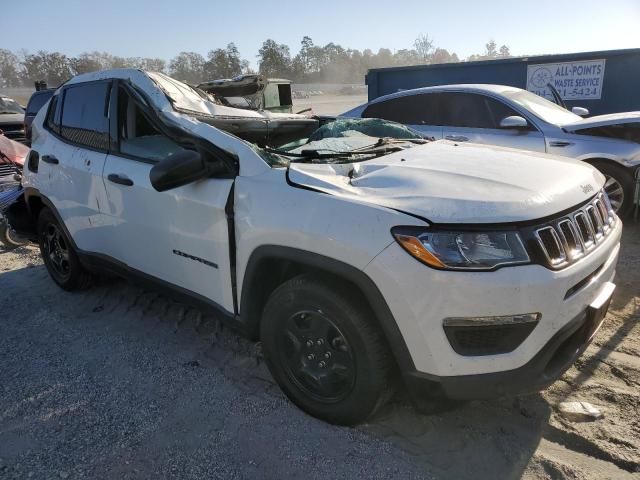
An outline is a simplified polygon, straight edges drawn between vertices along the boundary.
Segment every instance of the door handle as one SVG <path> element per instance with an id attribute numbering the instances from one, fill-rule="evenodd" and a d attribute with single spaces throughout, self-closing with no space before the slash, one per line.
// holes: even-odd
<path id="1" fill-rule="evenodd" d="M 59 161 L 55 156 L 51 155 L 44 155 L 40 158 L 43 162 L 55 165 L 59 164 Z"/>
<path id="2" fill-rule="evenodd" d="M 549 146 L 554 147 L 565 147 L 573 145 L 573 142 L 565 141 L 550 141 L 549 144 Z"/>
<path id="3" fill-rule="evenodd" d="M 456 142 L 462 142 L 467 141 L 470 139 L 468 137 L 460 135 L 461 136 L 455 135 L 448 135 L 444 137 L 446 138 L 444 139 Z"/>
<path id="4" fill-rule="evenodd" d="M 131 186 L 135 183 L 132 180 L 125 176 L 117 174 L 109 174 L 107 178 L 109 178 L 107 179 L 113 183 L 114 183 L 126 186 Z"/>

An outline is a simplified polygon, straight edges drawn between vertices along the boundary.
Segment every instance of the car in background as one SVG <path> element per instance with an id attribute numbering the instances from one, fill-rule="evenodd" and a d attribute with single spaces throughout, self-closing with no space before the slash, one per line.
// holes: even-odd
<path id="1" fill-rule="evenodd" d="M 27 104 L 24 117 L 24 128 L 27 145 L 31 143 L 31 127 L 33 120 L 42 106 L 52 97 L 55 90 L 54 88 L 45 88 L 34 92 L 31 96 Z"/>
<path id="2" fill-rule="evenodd" d="M 16 101 L 9 97 L 0 94 L 0 129 L 6 137 L 17 141 L 24 142 L 25 138 L 24 120 L 25 114 L 24 110 Z"/>
<path id="3" fill-rule="evenodd" d="M 606 191 L 616 212 L 623 216 L 632 211 L 636 186 L 635 174 L 640 166 L 640 112 L 619 113 L 585 118 L 526 90 L 508 86 L 484 84 L 463 84 L 421 88 L 399 92 L 374 99 L 341 115 L 345 117 L 380 118 L 395 121 L 411 127 L 426 136 L 456 142 L 473 142 L 555 154 L 589 162 L 606 176 Z"/>

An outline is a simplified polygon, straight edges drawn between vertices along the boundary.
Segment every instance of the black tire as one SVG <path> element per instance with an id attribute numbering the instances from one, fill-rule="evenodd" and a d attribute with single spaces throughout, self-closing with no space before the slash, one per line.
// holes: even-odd
<path id="1" fill-rule="evenodd" d="M 619 218 L 623 218 L 629 214 L 633 208 L 635 188 L 635 180 L 631 171 L 621 165 L 607 161 L 598 160 L 589 162 L 607 178 L 605 185 L 605 189 Z M 619 199 L 622 194 L 622 203 L 616 208 L 614 195 Z M 616 181 L 617 185 L 613 184 L 610 180 Z"/>
<path id="2" fill-rule="evenodd" d="M 274 378 L 291 401 L 307 413 L 331 423 L 345 425 L 357 424 L 372 416 L 390 397 L 393 392 L 392 374 L 394 363 L 384 337 L 367 305 L 357 299 L 357 295 L 335 279 L 311 275 L 301 275 L 284 283 L 271 294 L 264 309 L 260 330 L 265 360 Z"/>
<path id="3" fill-rule="evenodd" d="M 27 245 L 29 242 L 29 240 L 21 237 L 16 234 L 7 222 L 6 219 L 0 216 L 0 243 L 8 250 L 15 249 Z"/>
<path id="4" fill-rule="evenodd" d="M 67 235 L 65 230 L 60 224 L 50 209 L 44 207 L 39 214 L 38 223 L 38 242 L 44 263 L 52 279 L 64 290 L 71 291 L 86 288 L 91 282 L 91 277 L 82 266 L 70 240 Z"/>

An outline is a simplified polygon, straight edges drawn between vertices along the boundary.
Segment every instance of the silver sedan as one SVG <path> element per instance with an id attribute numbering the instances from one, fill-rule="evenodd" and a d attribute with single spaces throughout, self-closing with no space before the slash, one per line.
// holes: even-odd
<path id="1" fill-rule="evenodd" d="M 576 107 L 570 111 L 535 94 L 515 87 L 483 84 L 463 84 L 421 88 L 403 91 L 380 97 L 345 113 L 341 117 L 383 118 L 405 124 L 427 136 L 459 142 L 466 141 L 555 154 L 570 157 L 588 162 L 597 168 L 607 177 L 606 190 L 613 206 L 620 215 L 630 212 L 633 207 L 637 171 L 640 166 L 640 112 L 629 112 L 583 118 L 589 111 Z"/>

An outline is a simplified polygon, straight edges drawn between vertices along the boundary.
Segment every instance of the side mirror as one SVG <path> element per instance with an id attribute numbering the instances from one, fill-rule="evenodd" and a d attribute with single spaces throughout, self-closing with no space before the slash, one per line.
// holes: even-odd
<path id="1" fill-rule="evenodd" d="M 528 129 L 528 123 L 526 119 L 520 116 L 514 116 L 509 116 L 502 119 L 499 124 L 500 128 L 505 129 Z"/>
<path id="2" fill-rule="evenodd" d="M 590 112 L 589 111 L 587 108 L 575 106 L 576 107 L 572 107 L 571 112 L 582 117 L 588 116 Z"/>
<path id="3" fill-rule="evenodd" d="M 193 182 L 208 176 L 208 172 L 206 168 L 200 153 L 190 150 L 183 150 L 185 151 L 173 154 L 156 164 L 150 171 L 150 182 L 155 190 L 161 192 L 182 186 Z"/>

